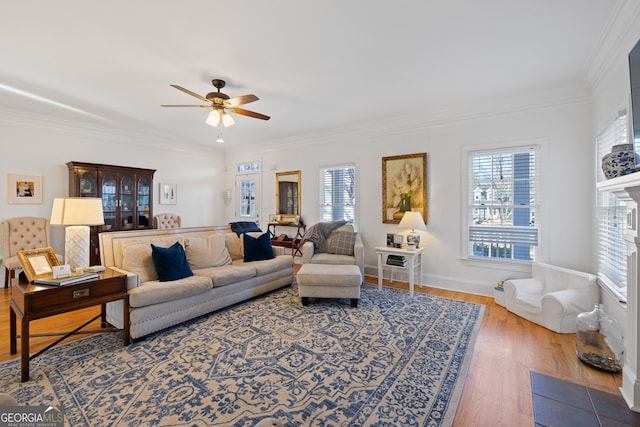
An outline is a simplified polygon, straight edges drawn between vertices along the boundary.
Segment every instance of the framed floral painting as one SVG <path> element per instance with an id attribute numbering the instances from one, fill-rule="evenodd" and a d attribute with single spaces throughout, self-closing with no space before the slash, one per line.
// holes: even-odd
<path id="1" fill-rule="evenodd" d="M 426 225 L 427 221 L 427 153 L 418 153 L 416 154 L 382 157 L 382 217 L 383 223 L 398 224 L 406 211 L 416 211 L 421 213 Z"/>
<path id="2" fill-rule="evenodd" d="M 8 190 L 8 204 L 42 204 L 42 176 L 37 175 L 7 174 Z"/>

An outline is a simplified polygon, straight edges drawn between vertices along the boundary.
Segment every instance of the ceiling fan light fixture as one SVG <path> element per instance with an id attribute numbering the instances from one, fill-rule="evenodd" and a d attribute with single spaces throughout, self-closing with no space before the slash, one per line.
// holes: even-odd
<path id="1" fill-rule="evenodd" d="M 232 116 L 224 112 L 222 114 L 222 121 L 225 127 L 227 127 L 232 126 L 235 122 Z"/>
<path id="2" fill-rule="evenodd" d="M 209 114 L 206 120 L 206 123 L 214 127 L 217 127 L 220 122 L 220 115 L 219 111 L 214 109 Z"/>

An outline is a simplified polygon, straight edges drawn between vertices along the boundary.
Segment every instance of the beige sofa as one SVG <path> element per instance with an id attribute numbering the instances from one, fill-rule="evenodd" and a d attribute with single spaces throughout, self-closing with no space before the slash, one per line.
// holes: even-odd
<path id="1" fill-rule="evenodd" d="M 102 265 L 126 273 L 128 277 L 131 337 L 135 339 L 290 284 L 293 282 L 293 259 L 280 248 L 274 247 L 275 258 L 249 262 L 243 262 L 244 240 L 238 237 L 227 225 L 189 228 L 156 230 L 141 230 L 103 233 L 99 234 L 101 261 Z M 171 281 L 159 282 L 152 258 L 151 244 L 167 248 L 179 241 L 184 248 L 193 276 Z M 122 301 L 107 303 L 107 321 L 117 327 L 123 327 Z M 255 236 L 261 233 L 249 233 Z"/>

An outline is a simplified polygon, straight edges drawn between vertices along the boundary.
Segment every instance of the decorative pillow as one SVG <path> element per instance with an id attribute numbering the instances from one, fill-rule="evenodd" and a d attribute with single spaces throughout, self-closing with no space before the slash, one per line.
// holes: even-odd
<path id="1" fill-rule="evenodd" d="M 186 258 L 184 249 L 180 243 L 178 242 L 168 248 L 161 247 L 151 244 L 153 262 L 158 276 L 158 280 L 162 282 L 182 279 L 193 275 Z"/>
<path id="2" fill-rule="evenodd" d="M 331 239 L 329 249 L 329 253 L 335 254 L 354 256 L 354 248 L 356 237 L 356 233 L 348 231 L 334 231 L 331 235 Z"/>
<path id="3" fill-rule="evenodd" d="M 246 262 L 271 259 L 275 257 L 269 233 L 265 233 L 256 238 L 250 235 L 246 234 L 243 235 L 244 241 L 244 261 Z"/>
<path id="4" fill-rule="evenodd" d="M 236 222 L 231 222 L 230 225 L 232 230 L 239 236 L 244 233 L 249 232 L 261 232 L 262 230 L 258 227 L 256 223 L 251 221 L 240 221 Z"/>
<path id="5" fill-rule="evenodd" d="M 231 263 L 231 258 L 226 246 L 224 234 L 211 234 L 204 237 L 189 238 L 185 242 L 185 251 L 187 259 L 191 269 L 198 269 L 221 266 Z"/>

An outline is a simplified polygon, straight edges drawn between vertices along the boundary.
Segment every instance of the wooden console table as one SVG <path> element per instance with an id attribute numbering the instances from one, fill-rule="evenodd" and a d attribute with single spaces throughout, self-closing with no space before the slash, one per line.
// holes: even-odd
<path id="1" fill-rule="evenodd" d="M 107 268 L 104 272 L 100 273 L 98 278 L 62 286 L 36 285 L 25 282 L 13 283 L 10 289 L 10 354 L 17 354 L 17 338 L 21 337 L 21 382 L 29 381 L 29 361 L 73 334 L 82 333 L 109 332 L 123 331 L 123 343 L 128 346 L 130 341 L 129 330 L 129 313 L 126 275 Z M 88 321 L 71 332 L 62 332 L 47 334 L 39 334 L 29 335 L 29 322 L 34 320 L 93 306 L 101 304 L 101 314 Z M 107 327 L 106 316 L 106 303 L 118 300 L 123 300 L 124 325 L 123 329 Z M 30 336 L 49 336 L 52 335 L 61 335 L 63 336 L 39 352 L 33 355 L 29 354 L 29 344 Z M 101 330 L 79 331 L 101 316 Z M 17 335 L 17 317 L 21 318 L 21 335 Z"/>
<path id="2" fill-rule="evenodd" d="M 268 231 L 271 237 L 271 241 L 273 246 L 292 248 L 292 257 L 297 254 L 302 255 L 300 244 L 306 230 L 306 226 L 301 223 L 296 224 L 292 223 L 268 223 Z M 276 227 L 286 227 L 297 228 L 296 235 L 292 238 L 287 237 L 287 240 L 278 240 L 278 235 L 276 233 Z"/>

